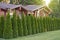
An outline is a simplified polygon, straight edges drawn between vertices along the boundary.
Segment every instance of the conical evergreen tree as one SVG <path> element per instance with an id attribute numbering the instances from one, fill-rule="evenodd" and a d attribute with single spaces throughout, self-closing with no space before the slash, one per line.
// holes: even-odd
<path id="1" fill-rule="evenodd" d="M 52 31 L 52 18 L 50 18 L 48 17 L 49 26 L 48 30 L 49 29 L 48 31 Z"/>
<path id="2" fill-rule="evenodd" d="M 56 30 L 56 21 L 55 20 L 56 20 L 54 16 L 54 20 L 53 22 L 54 26 L 54 30 Z M 59 25 L 59 24 L 58 23 L 58 25 Z"/>
<path id="3" fill-rule="evenodd" d="M 56 30 L 59 30 L 60 28 L 60 19 L 57 19 L 56 17 L 56 22 L 57 26 L 56 24 Z"/>
<path id="4" fill-rule="evenodd" d="M 35 20 L 35 21 L 36 33 L 39 33 L 38 21 L 36 17 Z"/>
<path id="5" fill-rule="evenodd" d="M 40 34 L 41 25 L 40 21 L 40 17 L 38 19 L 37 17 L 38 26 L 39 32 Z"/>
<path id="6" fill-rule="evenodd" d="M 18 37 L 18 29 L 17 20 L 17 16 L 15 12 L 14 12 L 12 20 L 12 24 L 13 34 L 14 39 L 16 37 Z"/>
<path id="7" fill-rule="evenodd" d="M 37 20 L 38 24 L 39 33 L 41 33 L 41 23 L 40 20 L 41 22 L 40 18 L 41 20 L 40 16 Z"/>
<path id="8" fill-rule="evenodd" d="M 36 34 L 36 30 L 35 23 L 35 18 L 32 14 L 31 17 L 31 24 L 32 30 L 32 34 Z"/>
<path id="9" fill-rule="evenodd" d="M 4 28 L 3 34 L 3 38 L 10 39 L 8 38 L 13 38 L 13 33 L 11 21 L 9 13 L 8 14 L 6 17 Z"/>
<path id="10" fill-rule="evenodd" d="M 25 22 L 27 22 L 28 34 L 28 35 L 32 34 L 32 29 L 31 22 L 31 18 L 28 14 L 27 17 L 27 21 Z"/>
<path id="11" fill-rule="evenodd" d="M 46 24 L 47 31 L 49 31 L 50 23 L 49 22 L 49 18 L 47 17 L 45 18 Z"/>
<path id="12" fill-rule="evenodd" d="M 46 21 L 47 23 L 46 19 L 47 20 L 45 16 L 43 19 L 44 28 L 44 32 L 48 32 L 47 31 Z M 49 23 L 48 22 L 48 24 L 49 24 Z"/>
<path id="13" fill-rule="evenodd" d="M 0 19 L 0 38 L 3 38 L 3 33 L 4 25 L 5 19 L 4 21 L 4 16 L 1 16 Z"/>
<path id="14" fill-rule="evenodd" d="M 41 25 L 40 29 L 41 27 L 40 32 L 43 32 L 43 17 L 40 17 L 40 27 Z"/>
<path id="15" fill-rule="evenodd" d="M 22 20 L 23 32 L 25 36 L 29 33 L 28 32 L 26 21 L 26 17 L 24 13 L 22 13 Z"/>
<path id="16" fill-rule="evenodd" d="M 22 23 L 22 19 L 20 19 L 19 15 L 17 19 L 18 30 L 18 34 L 19 36 L 23 36 L 23 28 Z"/>
<path id="17" fill-rule="evenodd" d="M 59 20 L 59 30 L 60 28 L 60 18 Z M 58 25 L 58 22 L 57 23 Z"/>

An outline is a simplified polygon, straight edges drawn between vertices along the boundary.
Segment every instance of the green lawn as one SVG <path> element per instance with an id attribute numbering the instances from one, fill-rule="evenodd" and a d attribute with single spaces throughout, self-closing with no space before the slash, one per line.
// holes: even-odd
<path id="1" fill-rule="evenodd" d="M 55 31 L 42 33 L 37 34 L 28 36 L 20 37 L 12 39 L 8 39 L 11 40 L 60 40 L 60 30 L 56 31 Z M 9 40 L 7 39 L 0 39 L 1 40 Z"/>

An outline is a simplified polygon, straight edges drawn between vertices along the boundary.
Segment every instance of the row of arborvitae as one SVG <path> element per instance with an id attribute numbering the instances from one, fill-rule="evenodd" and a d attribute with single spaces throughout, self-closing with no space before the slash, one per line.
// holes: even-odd
<path id="1" fill-rule="evenodd" d="M 20 17 L 16 15 L 16 13 L 13 14 L 13 17 L 10 16 L 8 12 L 7 16 L 3 17 L 5 16 L 1 16 L 0 19 L 0 38 L 10 39 L 11 38 L 15 38 L 19 36 L 23 36 L 35 34 L 44 32 L 56 30 L 60 29 L 60 19 L 47 17 L 35 17 L 32 15 L 24 15 L 23 12 L 21 17 Z"/>

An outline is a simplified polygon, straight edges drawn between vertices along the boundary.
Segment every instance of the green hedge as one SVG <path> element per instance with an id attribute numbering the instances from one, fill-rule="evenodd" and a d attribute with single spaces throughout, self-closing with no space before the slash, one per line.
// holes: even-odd
<path id="1" fill-rule="evenodd" d="M 30 16 L 31 20 L 31 24 L 32 30 L 32 34 L 36 34 L 36 30 L 35 21 L 35 17 L 32 15 Z"/>
<path id="2" fill-rule="evenodd" d="M 4 27 L 3 31 L 4 29 L 3 34 L 3 38 L 7 39 L 8 37 L 8 39 L 13 38 L 13 33 L 11 21 L 9 13 L 8 14 L 5 19 Z"/>
<path id="3" fill-rule="evenodd" d="M 13 35 L 14 39 L 16 37 L 18 37 L 18 29 L 17 20 L 17 16 L 15 12 L 14 13 L 12 19 L 12 23 Z"/>
<path id="4" fill-rule="evenodd" d="M 32 33 L 31 21 L 31 19 L 29 15 L 27 15 L 26 18 L 28 20 L 26 20 L 28 32 L 28 35 L 31 35 Z"/>
<path id="5" fill-rule="evenodd" d="M 22 20 L 21 18 L 22 22 L 23 26 L 22 24 L 23 29 L 23 33 L 25 36 L 28 35 L 28 32 L 26 20 L 27 20 L 25 15 L 24 14 L 23 12 L 22 15 Z"/>
<path id="6" fill-rule="evenodd" d="M 17 20 L 18 30 L 18 34 L 19 36 L 23 36 L 23 30 L 22 21 L 18 15 Z"/>
<path id="7" fill-rule="evenodd" d="M 30 35 L 44 32 L 52 31 L 56 30 L 60 30 L 60 18 L 57 18 L 53 17 L 55 18 L 47 17 L 36 17 L 32 15 L 27 15 L 29 14 L 25 15 L 23 12 L 21 16 L 16 15 L 16 14 L 15 12 L 11 18 L 8 12 L 8 14 L 5 18 L 5 16 L 1 16 L 0 19 L 0 38 L 7 38 L 5 39 L 11 38 L 15 38 L 19 36 L 21 37 L 22 36 Z"/>
<path id="8" fill-rule="evenodd" d="M 4 24 L 5 20 L 4 22 L 4 16 L 1 16 L 0 19 L 0 38 L 4 37 L 3 36 Z"/>

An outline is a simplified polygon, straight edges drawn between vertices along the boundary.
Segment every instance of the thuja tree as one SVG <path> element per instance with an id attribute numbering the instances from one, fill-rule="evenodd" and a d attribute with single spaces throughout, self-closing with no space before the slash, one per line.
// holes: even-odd
<path id="1" fill-rule="evenodd" d="M 0 19 L 0 38 L 3 38 L 3 34 L 4 24 L 4 16 L 1 16 Z"/>
<path id="2" fill-rule="evenodd" d="M 49 22 L 49 18 L 47 16 L 45 19 L 45 23 L 46 25 L 45 26 L 47 30 L 45 31 L 49 31 L 50 23 Z"/>
<path id="3" fill-rule="evenodd" d="M 41 32 L 41 28 L 40 17 L 37 18 L 38 25 L 39 33 Z"/>
<path id="4" fill-rule="evenodd" d="M 36 30 L 35 23 L 35 17 L 32 15 L 30 16 L 31 20 L 31 24 L 32 30 L 32 34 L 36 34 Z"/>
<path id="5" fill-rule="evenodd" d="M 52 27 L 52 21 L 50 20 L 53 20 L 49 17 L 46 17 L 46 21 L 45 19 L 46 23 L 47 28 L 46 26 L 47 30 L 47 31 L 51 31 Z"/>
<path id="6" fill-rule="evenodd" d="M 52 18 L 48 17 L 48 21 L 49 25 L 48 23 L 49 27 L 48 25 L 48 31 L 52 31 L 52 26 L 53 22 L 52 24 Z"/>
<path id="7" fill-rule="evenodd" d="M 22 20 L 18 15 L 17 20 L 18 30 L 18 34 L 19 36 L 23 36 L 23 28 L 22 24 Z"/>
<path id="8" fill-rule="evenodd" d="M 40 17 L 40 32 L 43 32 L 43 17 Z"/>
<path id="9" fill-rule="evenodd" d="M 54 28 L 54 18 L 52 18 L 51 23 L 52 23 L 51 26 L 53 27 L 51 27 L 53 32 Z"/>
<path id="10" fill-rule="evenodd" d="M 26 36 L 28 33 L 26 22 L 26 17 L 24 13 L 22 13 L 22 22 L 23 30 L 23 34 Z"/>
<path id="11" fill-rule="evenodd" d="M 54 18 L 54 30 L 56 30 L 60 29 L 59 27 L 60 25 L 60 21 L 59 23 L 60 19 L 58 18 Z"/>
<path id="12" fill-rule="evenodd" d="M 38 22 L 37 18 L 33 18 L 36 20 L 35 21 L 36 33 L 39 33 Z"/>
<path id="13" fill-rule="evenodd" d="M 8 39 L 13 37 L 13 33 L 11 21 L 9 13 L 8 13 L 6 17 L 5 22 L 3 34 L 3 38 L 4 38 Z"/>
<path id="14" fill-rule="evenodd" d="M 14 39 L 16 37 L 18 37 L 18 31 L 17 20 L 17 16 L 15 12 L 14 12 L 12 20 L 12 24 L 13 34 Z"/>
<path id="15" fill-rule="evenodd" d="M 57 24 L 58 28 L 59 29 L 60 29 L 60 18 L 58 22 L 55 23 L 59 24 L 59 27 Z M 56 21 L 57 21 L 57 20 L 56 19 Z"/>
<path id="16" fill-rule="evenodd" d="M 28 35 L 32 34 L 32 30 L 31 21 L 31 16 L 27 15 L 27 25 L 28 31 Z"/>
<path id="17" fill-rule="evenodd" d="M 46 23 L 47 21 L 46 17 L 43 17 L 43 27 L 45 29 L 43 29 L 45 33 L 47 30 L 47 23 Z M 49 23 L 48 22 L 48 24 L 49 24 Z"/>
<path id="18" fill-rule="evenodd" d="M 53 31 L 54 29 L 54 18 L 50 18 L 50 16 L 48 19 L 49 27 L 48 31 Z"/>
<path id="19" fill-rule="evenodd" d="M 56 30 L 59 30 L 60 28 L 60 19 L 56 18 L 56 22 L 57 26 L 56 24 Z"/>
<path id="20" fill-rule="evenodd" d="M 56 30 L 56 20 L 54 16 L 53 27 L 53 29 Z"/>

